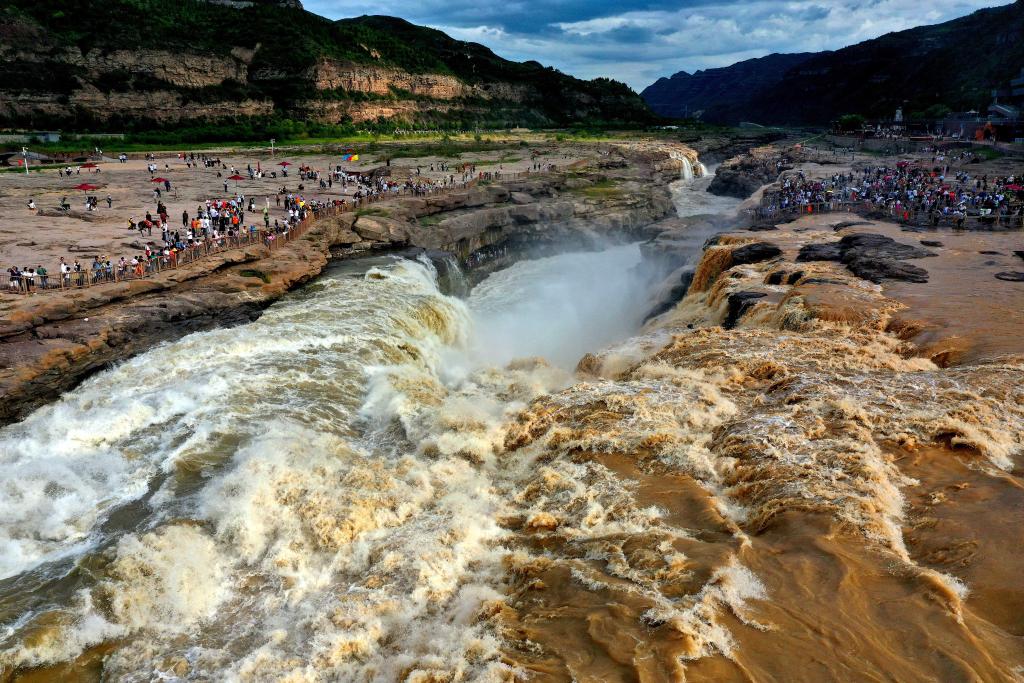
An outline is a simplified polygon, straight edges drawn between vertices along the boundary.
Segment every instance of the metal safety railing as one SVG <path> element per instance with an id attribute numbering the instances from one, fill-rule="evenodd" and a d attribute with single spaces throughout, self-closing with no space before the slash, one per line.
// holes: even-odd
<path id="1" fill-rule="evenodd" d="M 899 223 L 935 227 L 942 225 L 961 228 L 1000 229 L 1024 229 L 1024 215 L 1019 205 L 1001 213 L 959 212 L 926 211 L 913 206 L 898 205 L 894 202 L 877 203 L 870 200 L 834 200 L 825 202 L 800 203 L 787 206 L 764 205 L 748 210 L 748 214 L 758 223 L 793 219 L 801 216 L 822 213 L 847 212 L 869 217 L 881 214 Z"/>

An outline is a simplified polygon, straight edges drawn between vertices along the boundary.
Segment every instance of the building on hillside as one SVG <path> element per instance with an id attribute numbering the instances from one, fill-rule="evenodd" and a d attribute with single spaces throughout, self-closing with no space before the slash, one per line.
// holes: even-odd
<path id="1" fill-rule="evenodd" d="M 943 122 L 946 134 L 968 140 L 1006 142 L 1024 142 L 1024 67 L 1016 78 L 1010 80 L 1008 87 L 991 90 L 992 102 L 986 112 L 971 111 L 952 114 Z"/>

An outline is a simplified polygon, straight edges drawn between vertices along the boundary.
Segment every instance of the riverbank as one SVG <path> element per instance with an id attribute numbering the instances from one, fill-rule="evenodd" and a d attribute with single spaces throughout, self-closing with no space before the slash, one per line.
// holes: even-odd
<path id="1" fill-rule="evenodd" d="M 599 241 L 639 237 L 646 226 L 670 214 L 672 207 L 667 185 L 680 176 L 681 162 L 669 153 L 697 155 L 683 146 L 652 143 L 596 146 L 574 169 L 539 174 L 510 182 L 488 181 L 473 188 L 427 197 L 407 197 L 318 221 L 304 237 L 271 252 L 261 245 L 225 252 L 149 279 L 99 285 L 81 290 L 6 299 L 0 319 L 0 392 L 5 397 L 0 412 L 0 423 L 9 423 L 73 387 L 93 371 L 195 330 L 249 321 L 290 290 L 316 277 L 330 260 L 412 249 L 449 252 L 472 270 L 525 249 L 540 250 L 559 244 L 591 245 Z"/>

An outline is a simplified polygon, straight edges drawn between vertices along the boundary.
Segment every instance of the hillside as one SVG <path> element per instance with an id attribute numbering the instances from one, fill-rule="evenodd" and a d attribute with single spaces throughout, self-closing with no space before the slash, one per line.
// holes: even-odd
<path id="1" fill-rule="evenodd" d="M 652 115 L 642 100 L 625 85 L 605 78 L 585 82 L 534 62 L 516 63 L 500 58 L 484 46 L 455 40 L 442 33 L 390 17 L 370 16 L 332 21 L 303 10 L 297 0 L 218 0 L 7 0 L 0 9 L 0 126 L 57 127 L 97 130 L 168 128 L 191 122 L 283 118 L 317 122 L 471 127 L 475 125 L 563 125 L 576 122 L 649 121 Z"/>
<path id="2" fill-rule="evenodd" d="M 692 74 L 682 71 L 668 78 L 663 77 L 643 91 L 642 96 L 652 109 L 663 116 L 683 118 L 690 116 L 699 116 L 707 120 L 714 120 L 724 108 L 743 105 L 751 92 L 776 85 L 788 70 L 813 57 L 814 53 L 794 54 L 774 54 L 764 57 L 742 61 L 728 67 L 700 70 Z"/>
<path id="3" fill-rule="evenodd" d="M 870 116 L 890 116 L 900 105 L 909 114 L 939 103 L 956 110 L 983 109 L 990 103 L 990 91 L 1016 75 L 1024 64 L 1024 0 L 1017 0 L 1015 4 L 982 10 L 945 23 L 892 33 L 832 52 L 813 53 L 809 55 L 776 55 L 690 75 L 684 73 L 654 83 L 641 93 L 657 114 L 679 117 L 682 112 L 704 109 L 703 120 L 726 123 L 749 121 L 765 124 L 825 124 L 845 113 L 858 113 Z M 716 81 L 714 87 L 703 86 L 694 81 L 699 76 Z"/>

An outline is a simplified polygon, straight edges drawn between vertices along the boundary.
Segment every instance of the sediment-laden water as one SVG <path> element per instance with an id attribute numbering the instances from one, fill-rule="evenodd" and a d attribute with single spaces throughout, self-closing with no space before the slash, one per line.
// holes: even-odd
<path id="1" fill-rule="evenodd" d="M 734 330 L 703 326 L 721 313 L 721 283 L 708 287 L 663 320 L 640 327 L 654 285 L 635 244 L 523 262 L 489 277 L 464 301 L 440 293 L 428 263 L 389 259 L 340 265 L 244 327 L 194 334 L 129 360 L 0 433 L 0 672 L 29 679 L 373 681 L 548 680 L 604 681 L 737 680 L 1019 680 L 1023 658 L 1019 568 L 1023 412 L 1017 361 L 941 370 L 871 323 L 797 321 L 793 307 Z"/>

